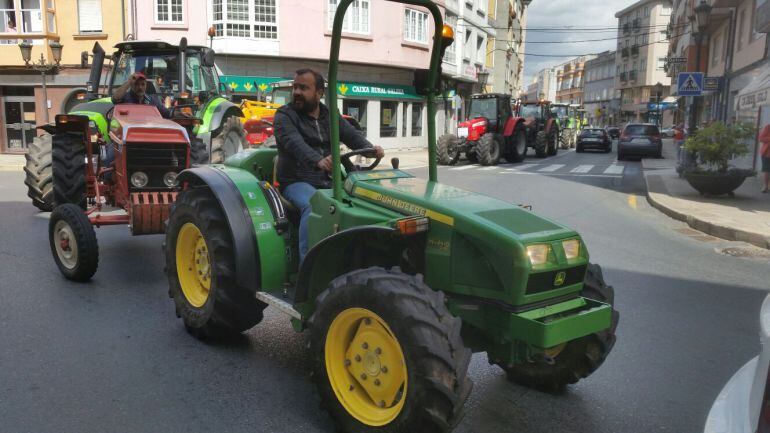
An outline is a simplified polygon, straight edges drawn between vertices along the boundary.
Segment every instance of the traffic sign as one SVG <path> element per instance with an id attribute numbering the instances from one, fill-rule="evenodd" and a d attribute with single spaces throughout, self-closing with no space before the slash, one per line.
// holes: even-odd
<path id="1" fill-rule="evenodd" d="M 668 58 L 668 63 L 671 64 L 680 64 L 688 62 L 686 57 L 670 57 L 672 58 Z"/>
<path id="2" fill-rule="evenodd" d="M 708 91 L 718 91 L 721 87 L 721 83 L 722 77 L 705 77 L 704 82 L 703 90 Z"/>
<path id="3" fill-rule="evenodd" d="M 698 96 L 702 95 L 704 77 L 702 72 L 681 72 L 678 74 L 677 85 L 677 92 L 679 96 Z"/>

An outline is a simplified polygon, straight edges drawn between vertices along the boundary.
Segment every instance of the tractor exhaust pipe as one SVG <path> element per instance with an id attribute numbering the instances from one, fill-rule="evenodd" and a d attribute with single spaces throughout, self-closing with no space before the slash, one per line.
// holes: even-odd
<path id="1" fill-rule="evenodd" d="M 186 37 L 182 37 L 179 44 L 179 50 L 178 73 L 178 87 L 179 91 L 178 98 L 187 98 L 186 85 L 186 51 L 188 43 Z"/>
<path id="2" fill-rule="evenodd" d="M 98 98 L 99 87 L 105 55 L 105 52 L 97 41 L 92 49 L 93 57 L 89 79 L 86 86 L 87 90 L 87 100 L 92 100 Z"/>

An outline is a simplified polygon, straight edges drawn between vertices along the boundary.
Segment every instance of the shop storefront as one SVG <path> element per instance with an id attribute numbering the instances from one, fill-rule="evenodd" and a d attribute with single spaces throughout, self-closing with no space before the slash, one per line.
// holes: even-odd
<path id="1" fill-rule="evenodd" d="M 739 92 L 735 96 L 735 121 L 740 122 L 749 123 L 755 126 L 758 131 L 766 125 L 770 124 L 770 65 L 764 65 L 761 73 L 755 74 L 752 80 Z M 751 153 L 750 153 L 752 168 L 757 171 L 761 166 L 759 150 L 759 144 L 755 137 L 750 144 Z"/>

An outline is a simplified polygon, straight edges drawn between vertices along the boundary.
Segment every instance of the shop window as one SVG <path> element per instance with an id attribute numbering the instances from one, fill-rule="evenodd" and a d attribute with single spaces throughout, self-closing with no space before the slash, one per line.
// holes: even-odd
<path id="1" fill-rule="evenodd" d="M 183 0 L 156 0 L 156 22 L 166 24 L 179 24 L 183 22 Z"/>
<path id="2" fill-rule="evenodd" d="M 362 133 L 366 136 L 367 126 L 367 107 L 368 101 L 364 100 L 342 99 L 343 113 L 344 114 L 353 118 L 359 123 Z"/>
<path id="3" fill-rule="evenodd" d="M 411 124 L 412 136 L 422 136 L 422 119 L 423 103 L 413 103 L 412 105 Z"/>
<path id="4" fill-rule="evenodd" d="M 405 9 L 404 32 L 404 40 L 411 42 L 414 42 L 427 44 L 428 40 L 428 13 L 423 12 L 407 8 Z"/>
<path id="5" fill-rule="evenodd" d="M 78 16 L 79 34 L 98 33 L 103 33 L 101 0 L 78 0 Z"/>
<path id="6" fill-rule="evenodd" d="M 347 33 L 370 34 L 370 0 L 356 0 L 351 3 L 346 12 L 343 21 L 342 31 Z M 331 31 L 337 6 L 339 0 L 328 0 L 327 16 L 328 28 Z"/>
<path id="7" fill-rule="evenodd" d="M 398 102 L 392 101 L 380 101 L 380 137 L 396 137 L 398 132 L 397 112 L 398 106 Z"/>
<path id="8" fill-rule="evenodd" d="M 213 18 L 212 22 L 216 32 L 216 36 L 263 39 L 277 39 L 277 15 L 276 0 L 212 0 L 212 6 Z"/>

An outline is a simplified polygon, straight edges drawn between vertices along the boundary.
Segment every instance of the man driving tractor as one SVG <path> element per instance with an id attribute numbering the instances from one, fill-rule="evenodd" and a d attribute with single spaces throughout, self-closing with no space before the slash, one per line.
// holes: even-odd
<path id="1" fill-rule="evenodd" d="M 115 90 L 112 96 L 112 100 L 113 104 L 119 104 L 124 103 L 153 105 L 157 108 L 163 118 L 171 118 L 171 110 L 165 107 L 161 101 L 154 95 L 149 95 L 146 93 L 147 85 L 147 76 L 142 72 L 134 72 L 125 83 Z"/>
<path id="2" fill-rule="evenodd" d="M 299 254 L 301 263 L 308 251 L 307 222 L 311 210 L 310 199 L 318 188 L 331 188 L 329 174 L 332 170 L 332 161 L 330 143 L 330 130 L 329 109 L 320 101 L 324 94 L 325 81 L 321 74 L 311 69 L 298 69 L 295 74 L 293 85 L 292 101 L 277 110 L 274 123 L 276 141 L 278 150 L 277 177 L 284 197 L 300 210 L 301 214 L 299 230 Z M 371 148 L 374 156 L 381 159 L 384 155 L 384 150 L 379 146 L 373 146 L 363 135 L 344 119 L 340 118 L 339 136 L 341 141 L 353 149 Z"/>

